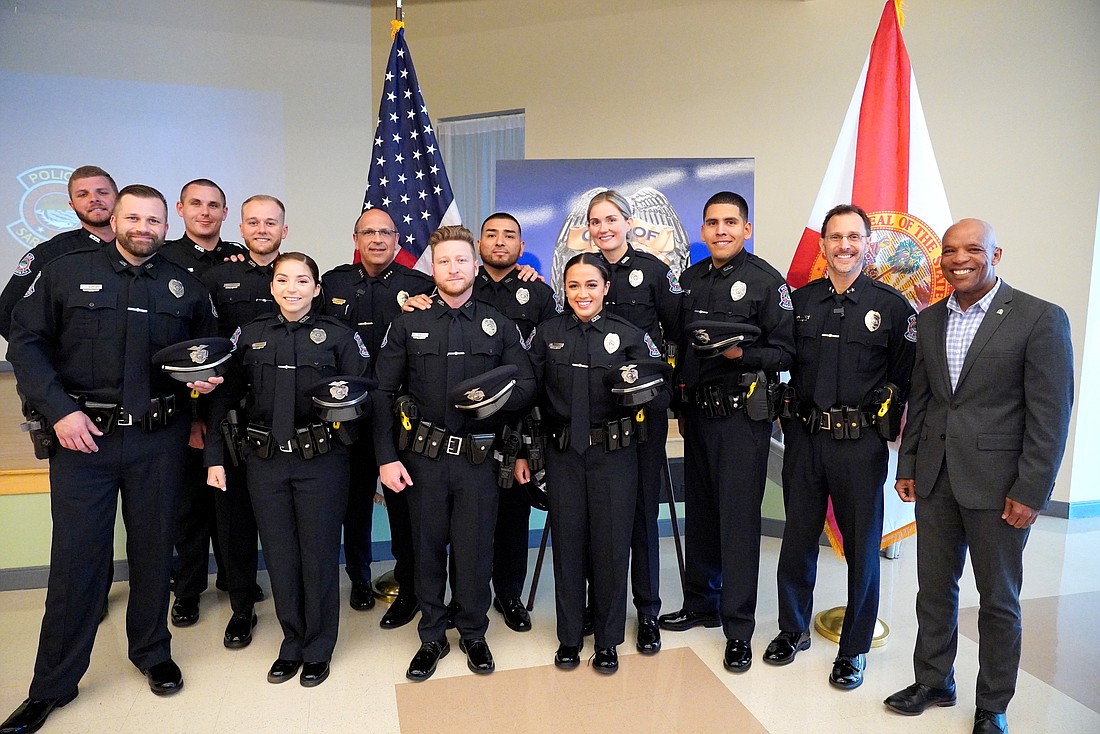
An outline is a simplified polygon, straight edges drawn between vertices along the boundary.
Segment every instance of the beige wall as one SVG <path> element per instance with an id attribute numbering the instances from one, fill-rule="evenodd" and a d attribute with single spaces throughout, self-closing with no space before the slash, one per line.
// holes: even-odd
<path id="1" fill-rule="evenodd" d="M 878 0 L 723 0 L 670 3 L 663 0 L 558 0 L 546 3 L 505 0 L 407 1 L 406 35 L 432 119 L 504 109 L 525 108 L 527 158 L 750 156 L 756 157 L 755 251 L 785 271 L 809 213 L 884 5 Z M 909 0 L 904 33 L 954 218 L 977 215 L 994 223 L 1005 252 L 998 272 L 1015 286 L 1063 305 L 1070 313 L 1080 374 L 1100 177 L 1100 3 L 1090 0 L 1034 3 L 1030 0 Z M 375 1 L 372 13 L 374 98 L 389 50 L 388 23 L 394 3 Z M 1055 500 L 1100 500 L 1098 482 L 1069 482 L 1070 454 L 1055 491 Z"/>

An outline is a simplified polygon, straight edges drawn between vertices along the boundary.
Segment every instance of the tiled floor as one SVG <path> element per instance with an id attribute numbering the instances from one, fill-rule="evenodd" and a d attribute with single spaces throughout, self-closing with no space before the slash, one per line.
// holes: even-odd
<path id="1" fill-rule="evenodd" d="M 568 673 L 550 665 L 555 648 L 552 574 L 545 568 L 530 633 L 509 631 L 492 611 L 489 638 L 499 668 L 493 676 L 471 675 L 452 635 L 452 651 L 428 683 L 408 684 L 403 673 L 418 644 L 414 625 L 388 632 L 376 625 L 383 608 L 360 614 L 344 606 L 340 639 L 329 680 L 316 689 L 267 684 L 264 674 L 278 651 L 279 633 L 270 600 L 261 603 L 254 644 L 240 652 L 223 649 L 220 638 L 230 611 L 226 595 L 211 591 L 203 596 L 202 619 L 195 627 L 174 631 L 174 654 L 184 671 L 187 685 L 180 694 L 162 699 L 152 696 L 125 657 L 125 584 L 114 585 L 110 615 L 100 628 L 91 666 L 76 701 L 51 715 L 46 732 L 467 732 L 618 731 L 627 732 L 767 732 L 789 734 L 837 729 L 853 733 L 970 732 L 973 712 L 976 665 L 976 593 L 971 579 L 964 579 L 958 663 L 959 705 L 910 719 L 885 711 L 881 699 L 912 681 L 911 656 L 914 635 L 915 552 L 910 539 L 898 561 L 883 560 L 882 617 L 893 631 L 887 645 L 870 653 L 865 685 L 849 693 L 832 689 L 826 680 L 837 646 L 814 634 L 813 646 L 788 667 L 776 668 L 759 663 L 759 655 L 775 631 L 776 607 L 774 573 L 780 542 L 765 538 L 757 631 L 753 641 L 757 661 L 745 675 L 730 675 L 720 666 L 724 640 L 716 628 L 664 634 L 665 651 L 650 659 L 634 654 L 632 642 L 622 646 L 620 673 L 604 678 L 585 666 Z M 1068 521 L 1041 517 L 1027 550 L 1024 611 L 1025 647 L 1017 694 L 1008 712 L 1013 732 L 1100 733 L 1100 676 L 1093 662 L 1100 656 L 1097 630 L 1100 614 L 1100 519 Z M 24 698 L 34 659 L 44 591 L 0 592 L 0 716 L 5 716 Z M 844 566 L 824 548 L 819 576 L 819 609 L 843 603 Z M 663 542 L 665 610 L 677 609 L 681 600 L 671 539 Z"/>

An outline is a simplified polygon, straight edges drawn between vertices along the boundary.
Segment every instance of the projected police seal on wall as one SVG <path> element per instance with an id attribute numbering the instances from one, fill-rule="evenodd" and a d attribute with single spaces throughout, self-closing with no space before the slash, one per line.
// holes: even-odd
<path id="1" fill-rule="evenodd" d="M 62 232 L 78 228 L 80 223 L 75 213 L 69 205 L 68 181 L 74 169 L 66 166 L 44 165 L 25 170 L 16 177 L 23 189 L 19 204 L 19 218 L 6 226 L 9 234 L 27 250 Z"/>

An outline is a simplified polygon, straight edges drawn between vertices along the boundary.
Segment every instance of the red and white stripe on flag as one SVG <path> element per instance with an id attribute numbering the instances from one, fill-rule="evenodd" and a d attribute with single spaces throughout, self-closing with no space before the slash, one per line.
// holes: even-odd
<path id="1" fill-rule="evenodd" d="M 901 29 L 901 20 L 896 0 L 887 0 L 874 38 L 812 210 L 788 272 L 787 281 L 796 288 L 825 274 L 825 262 L 821 253 L 819 229 L 827 211 L 837 204 L 852 203 L 867 211 L 872 223 L 872 240 L 864 271 L 903 292 L 918 311 L 949 294 L 949 287 L 938 267 L 941 250 L 940 236 L 951 223 L 950 212 Z M 889 481 L 884 488 L 885 509 L 882 547 L 915 533 L 913 505 L 900 502 Z M 830 509 L 826 532 L 836 551 L 842 555 L 842 539 Z M 892 451 L 890 477 L 897 458 Z"/>

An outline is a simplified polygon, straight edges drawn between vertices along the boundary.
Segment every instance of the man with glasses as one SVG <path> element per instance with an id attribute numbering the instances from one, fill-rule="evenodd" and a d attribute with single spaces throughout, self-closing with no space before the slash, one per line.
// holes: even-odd
<path id="1" fill-rule="evenodd" d="M 861 685 L 877 617 L 879 590 L 879 552 L 883 521 L 883 486 L 887 475 L 888 441 L 897 437 L 897 420 L 908 392 L 916 345 L 915 312 L 901 292 L 862 273 L 872 227 L 864 210 L 852 205 L 838 205 L 825 214 L 820 245 L 827 267 L 826 275 L 794 292 L 796 353 L 791 371 L 794 396 L 783 422 L 785 448 L 783 478 L 786 519 L 777 574 L 780 632 L 767 647 L 762 660 L 773 665 L 788 665 L 799 651 L 809 647 L 819 539 L 830 497 L 842 536 L 848 571 L 848 596 L 839 649 L 828 681 L 837 688 L 852 689 Z"/>
<path id="2" fill-rule="evenodd" d="M 395 262 L 398 236 L 393 220 L 384 210 L 371 208 L 363 212 L 356 221 L 353 238 L 361 262 L 337 267 L 322 276 L 324 314 L 337 317 L 356 330 L 371 354 L 377 355 L 388 326 L 399 313 L 410 296 L 432 292 L 435 285 L 430 276 Z M 352 582 L 350 606 L 359 611 L 370 610 L 375 604 L 370 577 L 373 501 L 378 474 L 372 443 L 369 436 L 362 436 L 351 448 L 351 483 L 344 525 L 345 570 Z M 413 575 L 413 548 L 407 497 L 384 488 L 391 535 L 391 548 L 396 562 L 394 576 L 400 587 L 398 596 L 379 623 L 385 629 L 401 627 L 411 621 L 418 611 Z"/>

